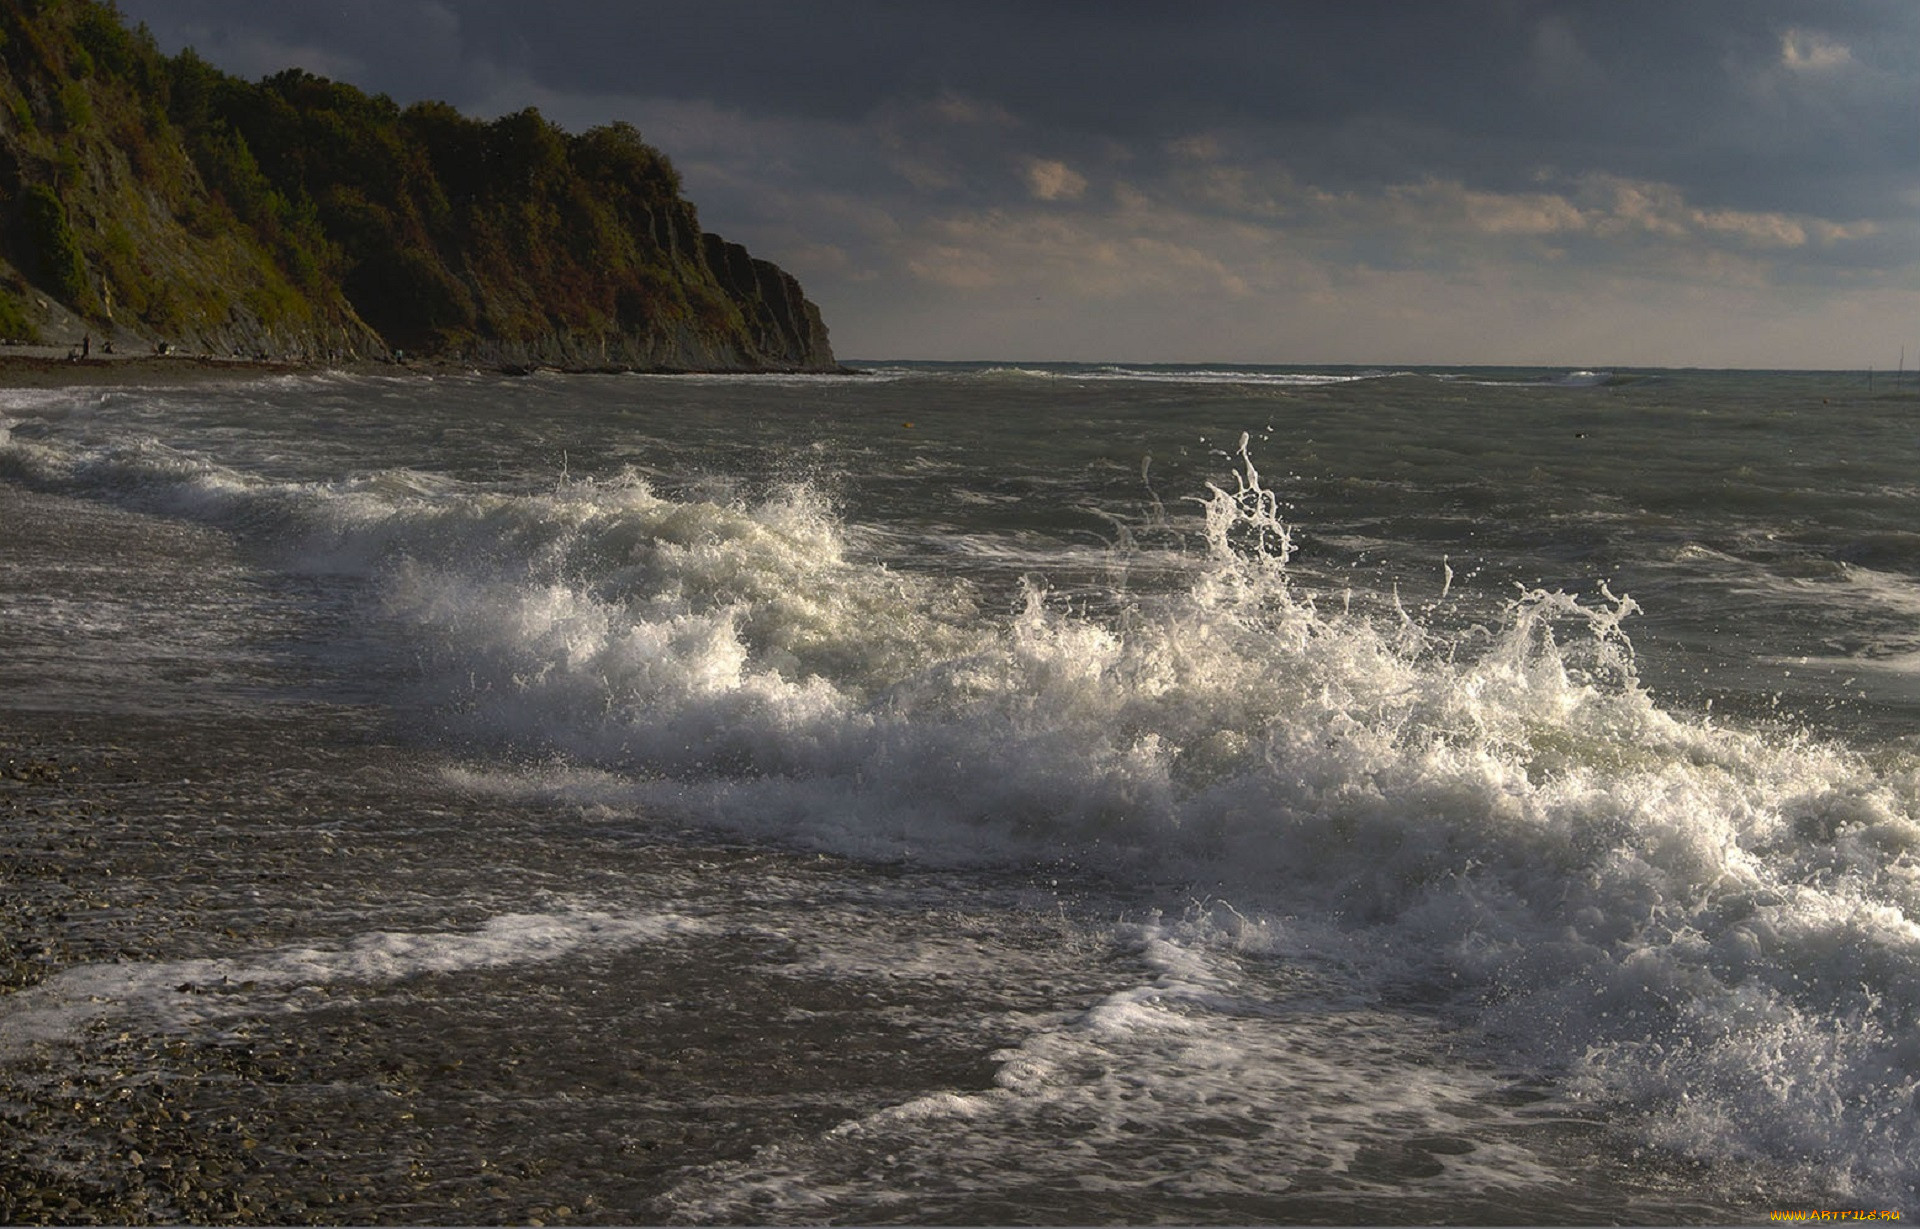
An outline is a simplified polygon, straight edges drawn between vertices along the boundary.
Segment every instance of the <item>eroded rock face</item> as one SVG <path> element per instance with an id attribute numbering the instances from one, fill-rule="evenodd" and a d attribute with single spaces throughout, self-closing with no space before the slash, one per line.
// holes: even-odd
<path id="1" fill-rule="evenodd" d="M 731 370 L 830 371 L 838 368 L 819 308 L 807 299 L 797 280 L 771 262 L 752 257 L 745 248 L 711 233 L 701 233 L 698 247 L 676 242 L 670 229 L 667 249 L 690 286 L 716 294 L 738 319 L 714 323 L 686 317 L 634 321 L 621 312 L 612 328 L 564 327 L 517 337 L 478 337 L 450 344 L 436 352 L 442 357 L 483 366 L 577 370 L 723 371 Z"/>
<path id="2" fill-rule="evenodd" d="M 752 330 L 752 340 L 773 365 L 790 364 L 798 369 L 833 364 L 826 328 L 817 307 L 806 299 L 797 280 L 770 262 L 753 258 L 742 245 L 731 243 L 710 232 L 702 235 L 705 258 L 723 289 L 741 305 Z"/>
<path id="3" fill-rule="evenodd" d="M 625 124 L 568 135 L 530 110 L 482 123 L 435 102 L 406 107 L 294 69 L 252 84 L 223 74 L 188 51 L 170 59 L 99 0 L 0 0 L 0 339 L 61 344 L 112 337 L 122 350 L 167 345 L 182 352 L 328 363 L 412 357 L 515 366 L 697 370 L 830 370 L 836 366 L 820 313 L 789 274 L 702 229 L 669 161 Z"/>

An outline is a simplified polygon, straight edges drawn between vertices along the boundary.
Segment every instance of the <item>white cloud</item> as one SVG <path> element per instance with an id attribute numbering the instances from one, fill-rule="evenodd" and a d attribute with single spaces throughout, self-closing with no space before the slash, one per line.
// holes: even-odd
<path id="1" fill-rule="evenodd" d="M 1618 236 L 1637 232 L 1675 240 L 1687 238 L 1688 230 L 1684 220 L 1686 209 L 1683 193 L 1673 185 L 1631 180 L 1609 175 L 1590 175 L 1583 180 L 1587 195 L 1603 200 L 1596 223 L 1596 232 L 1604 236 Z"/>
<path id="2" fill-rule="evenodd" d="M 1815 241 L 1826 244 L 1862 238 L 1878 233 L 1871 222 L 1844 224 L 1802 215 L 1694 206 L 1678 185 L 1592 173 L 1571 179 L 1563 192 L 1491 192 L 1468 189 L 1456 180 L 1430 180 L 1388 189 L 1377 207 L 1354 193 L 1328 199 L 1323 208 L 1355 220 L 1377 213 L 1379 224 L 1411 233 L 1455 232 L 1494 237 L 1535 237 L 1582 234 L 1615 244 L 1619 260 L 1633 259 L 1628 244 L 1652 242 L 1665 252 L 1676 246 L 1701 247 L 1725 242 L 1744 249 L 1797 249 Z"/>
<path id="3" fill-rule="evenodd" d="M 1468 192 L 1464 196 L 1467 219 L 1478 230 L 1489 235 L 1546 235 L 1584 229 L 1588 221 L 1580 210 L 1562 196 L 1545 193 L 1508 194 Z"/>
<path id="4" fill-rule="evenodd" d="M 1197 197 L 1238 215 L 1275 219 L 1289 213 L 1289 200 L 1300 190 L 1283 168 L 1252 168 L 1208 162 L 1183 176 L 1182 184 Z"/>
<path id="5" fill-rule="evenodd" d="M 930 106 L 934 113 L 946 121 L 957 124 L 1014 127 L 1019 123 L 1012 114 L 998 104 L 984 101 L 947 91 Z"/>
<path id="6" fill-rule="evenodd" d="M 1781 36 L 1780 64 L 1795 72 L 1822 72 L 1835 70 L 1853 62 L 1852 52 L 1846 45 L 1818 32 L 1790 29 Z"/>
<path id="7" fill-rule="evenodd" d="M 1807 225 L 1816 239 L 1823 244 L 1868 238 L 1881 233 L 1881 226 L 1871 221 L 1861 221 L 1850 224 L 1840 224 L 1822 219 L 1811 219 Z"/>
<path id="8" fill-rule="evenodd" d="M 1063 162 L 1055 160 L 1029 159 L 1025 171 L 1026 180 L 1033 197 L 1046 201 L 1072 200 L 1081 197 L 1087 185 L 1086 179 Z"/>
<path id="9" fill-rule="evenodd" d="M 1586 182 L 1592 192 L 1613 197 L 1609 211 L 1599 224 L 1602 229 L 1630 226 L 1671 240 L 1690 241 L 1725 239 L 1750 249 L 1794 249 L 1806 246 L 1811 238 L 1827 243 L 1865 237 L 1877 231 L 1870 223 L 1841 224 L 1811 217 L 1780 212 L 1695 207 L 1686 201 L 1683 191 L 1672 185 L 1629 180 L 1610 176 L 1588 176 Z"/>
<path id="10" fill-rule="evenodd" d="M 1192 135 L 1169 142 L 1167 148 L 1169 152 L 1179 157 L 1196 161 L 1209 162 L 1218 160 L 1222 155 L 1222 146 L 1217 137 L 1205 133 Z"/>
<path id="11" fill-rule="evenodd" d="M 1735 238 L 1750 246 L 1761 247 L 1796 248 L 1807 243 L 1807 228 L 1787 215 L 1776 213 L 1757 213 L 1732 210 L 1695 210 L 1691 217 L 1703 231 Z"/>

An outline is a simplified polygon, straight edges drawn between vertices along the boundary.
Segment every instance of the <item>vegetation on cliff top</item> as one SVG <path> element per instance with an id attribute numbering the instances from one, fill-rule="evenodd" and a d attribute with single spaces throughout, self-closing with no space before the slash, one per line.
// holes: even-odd
<path id="1" fill-rule="evenodd" d="M 483 123 L 435 101 L 407 106 L 294 68 L 253 83 L 223 73 L 192 52 L 165 57 L 144 27 L 129 28 L 112 5 L 92 0 L 0 0 L 0 336 L 21 336 L 69 311 L 84 327 L 206 349 L 341 357 L 401 350 L 494 360 L 593 366 L 822 367 L 833 363 L 818 313 L 789 275 L 702 230 L 670 162 L 621 122 L 570 136 L 530 109 Z"/>

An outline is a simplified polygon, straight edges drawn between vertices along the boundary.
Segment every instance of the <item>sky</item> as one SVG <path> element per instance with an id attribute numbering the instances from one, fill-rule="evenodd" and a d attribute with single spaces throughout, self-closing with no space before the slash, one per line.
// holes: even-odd
<path id="1" fill-rule="evenodd" d="M 822 310 L 841 358 L 1859 368 L 1920 362 L 1920 4 L 1910 0 L 1177 0 L 819 0 L 119 0 L 171 53 L 189 45 L 220 67 L 252 79 L 293 65 L 407 102 L 438 97 L 481 119 L 532 106 L 572 131 L 624 119 L 671 157 L 705 225 L 793 272 Z"/>

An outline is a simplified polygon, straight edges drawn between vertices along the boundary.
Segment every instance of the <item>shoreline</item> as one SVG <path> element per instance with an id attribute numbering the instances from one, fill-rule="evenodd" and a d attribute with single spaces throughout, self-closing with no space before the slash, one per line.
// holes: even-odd
<path id="1" fill-rule="evenodd" d="M 202 382 L 212 380 L 237 380 L 318 369 L 311 365 L 271 360 L 226 359 L 184 355 L 117 355 L 72 359 L 44 354 L 0 351 L 0 388 L 44 388 Z"/>
<path id="2" fill-rule="evenodd" d="M 680 375 L 709 374 L 823 375 L 840 376 L 860 374 L 858 369 L 837 365 L 831 369 L 751 368 L 709 370 L 607 366 L 579 367 L 473 364 L 447 360 L 363 361 L 344 363 L 311 362 L 285 359 L 222 358 L 205 355 L 171 354 L 94 355 L 84 358 L 68 358 L 55 347 L 0 347 L 0 389 L 179 384 L 256 379 L 280 375 L 343 372 L 358 374 L 431 374 L 475 372 L 515 378 L 539 373 L 608 375 L 617 374 Z"/>

